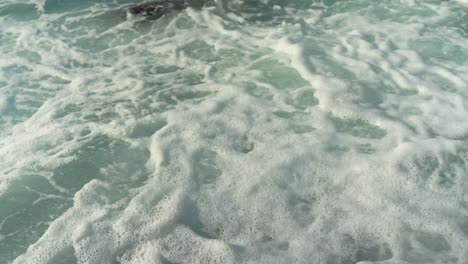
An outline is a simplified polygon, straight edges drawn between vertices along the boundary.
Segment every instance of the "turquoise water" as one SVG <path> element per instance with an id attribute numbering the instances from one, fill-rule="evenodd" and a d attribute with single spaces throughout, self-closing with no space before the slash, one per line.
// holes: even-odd
<path id="1" fill-rule="evenodd" d="M 121 10 L 139 1 L 123 0 L 0 0 L 0 263 L 296 263 L 346 264 L 351 263 L 468 263 L 468 55 L 468 2 L 464 0 L 379 0 L 218 1 L 200 10 L 191 9 L 153 21 L 123 18 Z"/>

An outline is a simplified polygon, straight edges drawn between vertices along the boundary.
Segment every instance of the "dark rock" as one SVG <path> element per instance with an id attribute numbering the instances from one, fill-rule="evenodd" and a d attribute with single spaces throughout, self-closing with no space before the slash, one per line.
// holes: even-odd
<path id="1" fill-rule="evenodd" d="M 162 1 L 154 1 L 144 2 L 138 5 L 128 8 L 125 13 L 126 17 L 133 15 L 146 17 L 152 19 L 158 19 L 161 17 L 174 11 L 181 11 L 187 8 L 188 6 L 184 0 L 172 0 L 170 1 L 164 0 Z"/>

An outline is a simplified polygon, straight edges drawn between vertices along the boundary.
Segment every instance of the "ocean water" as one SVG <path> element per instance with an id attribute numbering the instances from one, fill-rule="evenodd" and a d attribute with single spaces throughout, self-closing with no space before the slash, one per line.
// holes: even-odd
<path id="1" fill-rule="evenodd" d="M 308 263 L 327 264 L 468 263 L 468 0 L 219 0 L 201 9 L 190 9 L 152 22 L 133 17 L 125 21 L 122 10 L 139 1 L 129 0 L 0 0 L 0 264 L 155 263 L 167 264 L 198 263 Z"/>

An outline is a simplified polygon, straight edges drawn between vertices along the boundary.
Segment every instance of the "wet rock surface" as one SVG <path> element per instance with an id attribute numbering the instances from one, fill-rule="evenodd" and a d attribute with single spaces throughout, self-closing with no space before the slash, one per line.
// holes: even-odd
<path id="1" fill-rule="evenodd" d="M 125 14 L 127 18 L 130 16 L 134 15 L 146 17 L 153 19 L 158 19 L 163 16 L 172 12 L 176 11 L 180 11 L 186 9 L 188 5 L 185 1 L 174 0 L 172 1 L 155 1 L 145 2 L 131 7 L 126 10 Z"/>

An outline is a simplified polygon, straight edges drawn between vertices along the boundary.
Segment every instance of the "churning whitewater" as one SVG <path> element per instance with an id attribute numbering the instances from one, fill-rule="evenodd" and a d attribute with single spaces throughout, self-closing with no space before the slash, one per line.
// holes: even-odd
<path id="1" fill-rule="evenodd" d="M 28 264 L 91 263 L 227 264 L 232 263 L 393 264 L 468 263 L 468 0 L 219 0 L 167 11 L 155 20 L 128 10 L 141 3 L 137 0 L 0 0 L 0 263 Z"/>

